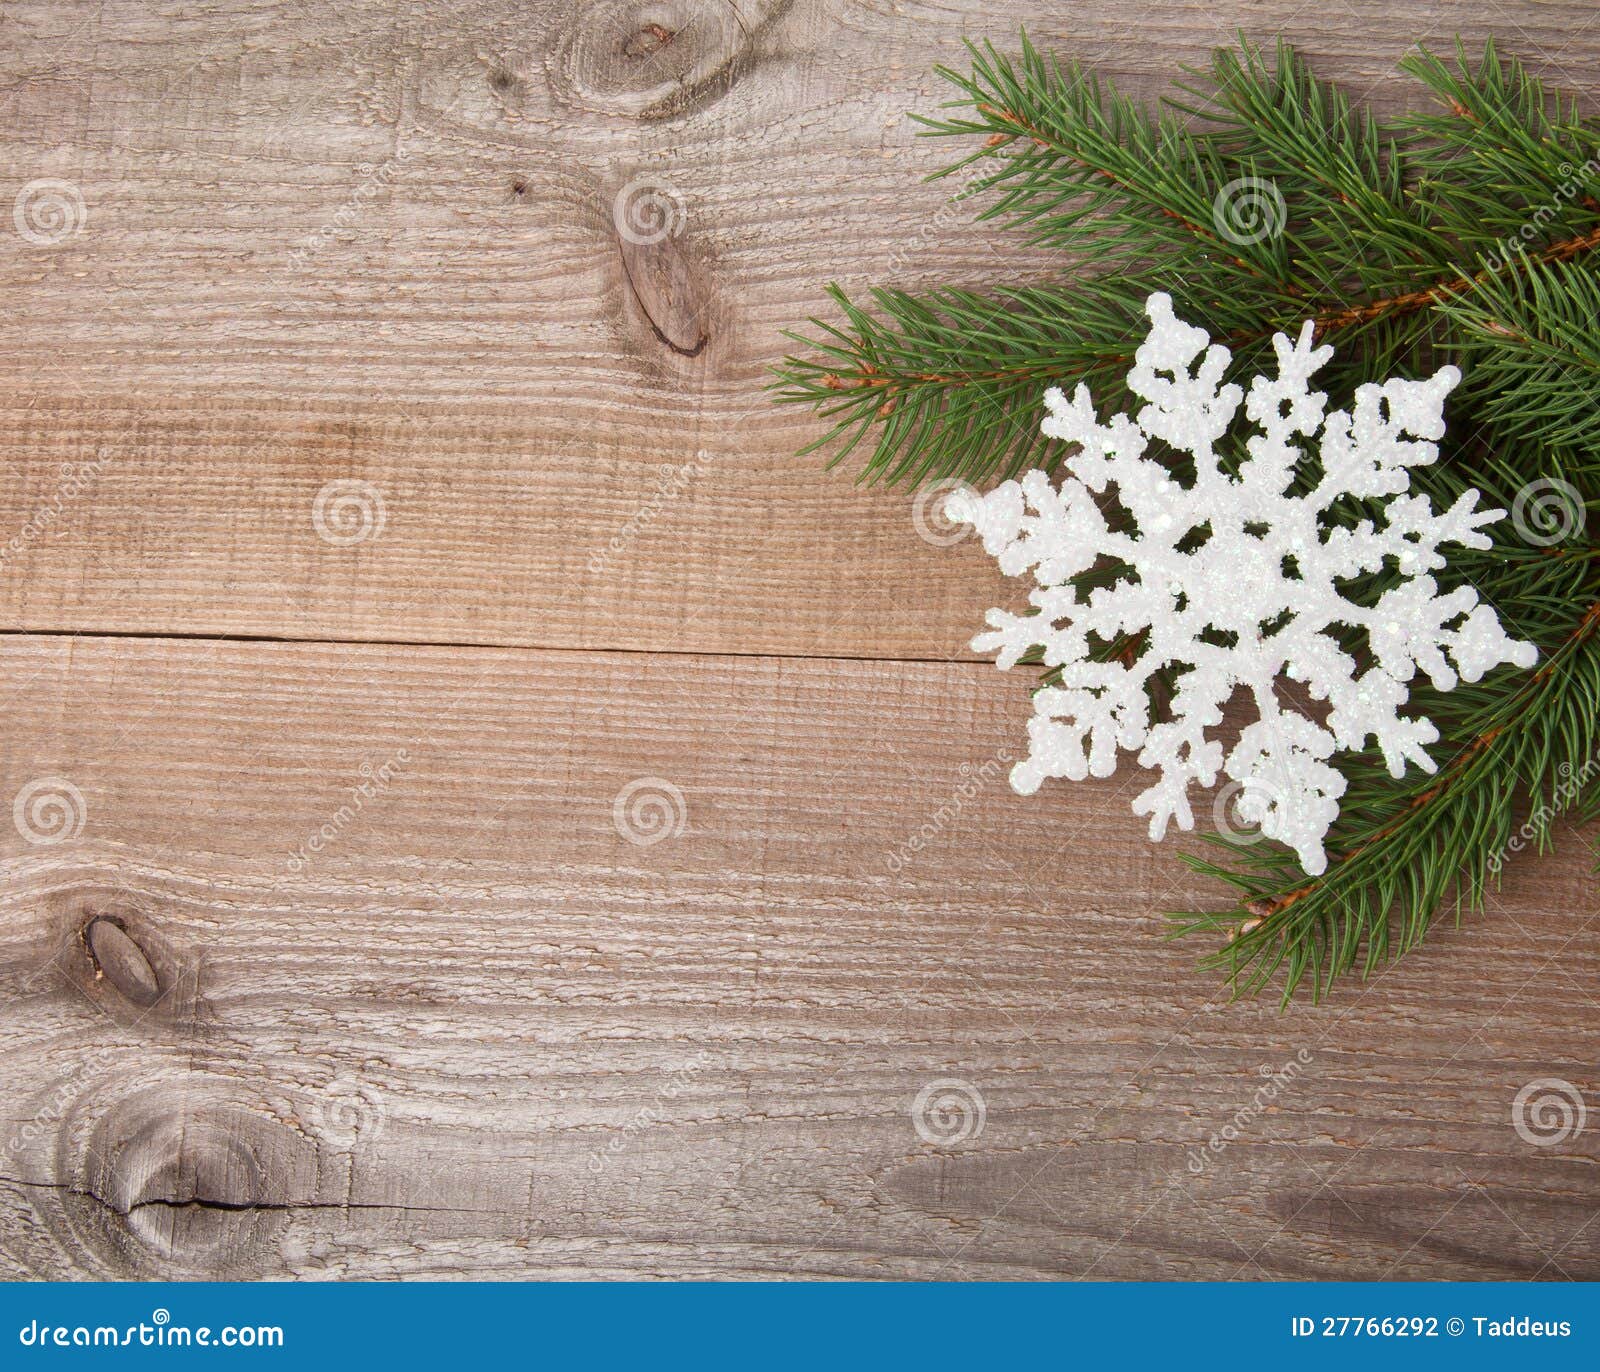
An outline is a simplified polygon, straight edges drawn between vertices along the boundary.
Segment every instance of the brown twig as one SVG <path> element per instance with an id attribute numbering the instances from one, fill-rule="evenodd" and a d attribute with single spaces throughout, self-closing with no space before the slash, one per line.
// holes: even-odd
<path id="1" fill-rule="evenodd" d="M 1487 270 L 1455 277 L 1426 288 L 1351 305 L 1313 317 L 1316 337 L 1385 317 L 1403 317 L 1434 305 L 1447 296 L 1470 292 L 1496 274 Z M 859 374 L 831 374 L 821 383 L 831 390 L 907 384 L 963 384 L 975 381 L 1021 380 L 1031 376 L 1054 375 L 1056 370 L 1045 365 L 979 373 L 914 373 L 894 377 Z M 1569 261 L 1600 246 L 1600 223 L 1588 231 L 1525 256 L 1540 265 Z M 1064 151 L 1018 115 L 987 104 L 979 104 L 978 109 L 991 118 L 1018 129 L 1016 134 L 1000 135 L 1001 141 L 1024 136 L 1037 145 L 1056 151 Z M 1206 241 L 1216 243 L 1216 237 L 1175 211 L 1160 206 L 1166 214 Z M 1085 168 L 1126 190 L 1134 189 L 1113 173 L 1077 159 Z M 1232 336 L 1225 341 L 1236 348 L 1262 341 L 1264 333 Z M 1130 353 L 1107 353 L 1101 359 L 1108 363 L 1128 361 Z M 1253 265 L 1237 257 L 1230 258 L 1243 268 L 1260 274 Z M 992 137 L 988 146 L 998 146 Z"/>
<path id="2" fill-rule="evenodd" d="M 1460 276 L 1424 289 L 1360 303 L 1334 312 L 1314 317 L 1316 333 L 1319 338 L 1326 332 L 1367 322 L 1386 315 L 1403 316 L 1427 307 L 1450 295 L 1460 294 L 1475 288 L 1497 274 L 1486 269 L 1468 276 Z M 1542 265 L 1570 260 L 1600 245 L 1600 224 L 1585 233 L 1552 245 L 1536 253 L 1528 254 L 1529 260 Z"/>

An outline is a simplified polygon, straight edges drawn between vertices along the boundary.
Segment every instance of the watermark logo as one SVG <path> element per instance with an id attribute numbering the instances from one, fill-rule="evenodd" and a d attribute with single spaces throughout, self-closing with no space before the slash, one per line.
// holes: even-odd
<path id="1" fill-rule="evenodd" d="M 350 1150 L 360 1143 L 371 1146 L 381 1137 L 387 1119 L 383 1094 L 370 1084 L 342 1075 L 335 1078 L 312 1104 L 309 1111 L 309 1122 L 314 1132 L 335 1148 Z"/>
<path id="2" fill-rule="evenodd" d="M 613 801 L 613 821 L 617 834 L 636 846 L 645 847 L 678 837 L 684 832 L 687 821 L 687 806 L 682 789 L 664 778 L 648 776 L 629 781 L 618 793 Z"/>
<path id="3" fill-rule="evenodd" d="M 13 818 L 17 833 L 29 843 L 38 846 L 52 846 L 78 838 L 87 820 L 87 804 L 80 790 L 71 782 L 59 777 L 43 777 L 28 782 L 14 797 Z"/>
<path id="4" fill-rule="evenodd" d="M 1524 1142 L 1536 1147 L 1553 1147 L 1574 1138 L 1584 1130 L 1587 1118 L 1586 1105 L 1582 1094 L 1574 1084 L 1566 1080 L 1552 1077 L 1530 1080 L 1517 1091 L 1511 1106 L 1511 1120 L 1516 1133 Z"/>
<path id="5" fill-rule="evenodd" d="M 588 1171 L 597 1175 L 626 1150 L 636 1135 L 666 1118 L 667 1106 L 692 1086 L 696 1077 L 709 1065 L 710 1059 L 705 1050 L 698 1050 L 694 1057 L 671 1073 L 648 1105 L 642 1107 L 610 1135 L 605 1144 L 592 1150 L 587 1161 Z"/>
<path id="6" fill-rule="evenodd" d="M 953 1148 L 976 1140 L 983 1132 L 987 1117 L 986 1102 L 977 1087 L 963 1079 L 941 1079 L 928 1084 L 918 1093 L 911 1107 L 911 1116 L 916 1133 L 923 1142 L 939 1148 Z"/>
<path id="7" fill-rule="evenodd" d="M 344 479 L 327 482 L 317 493 L 312 506 L 312 523 L 323 542 L 338 547 L 353 546 L 381 536 L 386 523 L 386 504 L 378 488 L 363 480 Z"/>
<path id="8" fill-rule="evenodd" d="M 12 1165 L 13 1161 L 40 1141 L 58 1133 L 86 1085 L 114 1066 L 117 1054 L 114 1048 L 101 1047 L 89 1051 L 77 1060 L 71 1074 L 57 1081 L 50 1092 L 37 1106 L 32 1116 L 21 1123 L 6 1139 L 0 1150 L 0 1166 Z"/>
<path id="9" fill-rule="evenodd" d="M 1578 801 L 1600 767 L 1600 754 L 1587 759 L 1580 768 L 1574 769 L 1570 761 L 1562 761 L 1557 768 L 1557 779 L 1547 794 L 1542 794 L 1532 811 L 1507 841 L 1504 847 L 1490 856 L 1486 864 L 1486 872 L 1493 877 L 1502 871 L 1506 859 L 1520 853 L 1530 844 L 1547 834 L 1553 821 Z"/>
<path id="10" fill-rule="evenodd" d="M 57 247 L 80 232 L 87 222 L 87 208 L 78 187 L 68 181 L 46 178 L 30 181 L 21 188 L 14 202 L 13 219 L 16 230 L 25 241 L 39 247 Z"/>
<path id="11" fill-rule="evenodd" d="M 948 478 L 929 483 L 919 490 L 913 501 L 912 521 L 919 538 L 935 547 L 951 547 L 974 533 L 981 498 L 975 488 L 958 479 Z"/>
<path id="12" fill-rule="evenodd" d="M 1516 235 L 1496 241 L 1495 248 L 1484 260 L 1485 268 L 1492 273 L 1498 273 L 1511 263 L 1513 258 L 1526 253 L 1530 243 L 1547 233 L 1547 226 L 1558 217 L 1563 206 L 1584 193 L 1600 171 L 1600 159 L 1591 158 L 1575 168 L 1570 162 L 1562 162 L 1558 169 L 1563 179 L 1557 186 L 1551 200 L 1534 208 L 1519 227 Z"/>
<path id="13" fill-rule="evenodd" d="M 16 533 L 0 547 L 0 571 L 4 571 L 13 558 L 24 552 L 58 526 L 77 502 L 92 489 L 113 458 L 102 451 L 97 453 L 94 459 L 81 464 L 63 463 L 59 470 L 60 480 L 49 500 L 39 505 Z"/>
<path id="14" fill-rule="evenodd" d="M 287 857 L 286 865 L 291 872 L 297 874 L 307 869 L 316 857 L 327 849 L 360 818 L 369 805 L 387 792 L 412 760 L 408 749 L 402 747 L 376 767 L 370 760 L 363 760 L 358 769 L 360 780 L 350 787 L 350 799 L 336 810 Z"/>
<path id="15" fill-rule="evenodd" d="M 280 1326 L 184 1326 L 172 1324 L 171 1313 L 165 1308 L 155 1308 L 147 1319 L 127 1326 L 103 1321 L 95 1325 L 48 1323 L 42 1326 L 35 1317 L 18 1330 L 18 1341 L 22 1347 L 55 1348 L 128 1349 L 138 1347 L 167 1349 L 284 1347 L 284 1329 Z"/>
<path id="16" fill-rule="evenodd" d="M 613 201 L 613 218 L 618 233 L 625 240 L 636 245 L 649 246 L 677 236 L 683 229 L 687 220 L 685 201 L 678 189 L 666 180 L 650 176 L 641 176 L 633 179 L 619 190 Z"/>
<path id="17" fill-rule="evenodd" d="M 1583 526 L 1585 510 L 1581 495 L 1571 484 L 1556 478 L 1543 478 L 1522 487 L 1514 497 L 1511 513 L 1512 524 L 1521 539 L 1532 546 L 1545 547 L 1567 540 Z"/>
<path id="18" fill-rule="evenodd" d="M 1286 207 L 1283 195 L 1272 179 L 1248 176 L 1232 180 L 1220 189 L 1213 201 L 1212 220 L 1217 233 L 1231 244 L 1247 246 L 1280 235 L 1286 222 Z"/>
<path id="19" fill-rule="evenodd" d="M 681 464 L 660 464 L 656 493 L 641 505 L 635 513 L 609 541 L 605 547 L 591 554 L 587 564 L 590 571 L 597 575 L 605 574 L 615 559 L 624 554 L 635 539 L 645 532 L 672 502 L 679 498 L 705 469 L 706 454 L 702 449 L 694 460 Z"/>
<path id="20" fill-rule="evenodd" d="M 1218 792 L 1213 801 L 1212 813 L 1215 830 L 1235 846 L 1252 846 L 1265 836 L 1261 827 L 1276 800 L 1274 789 L 1256 780 L 1248 788 L 1241 781 L 1229 780 Z"/>
<path id="21" fill-rule="evenodd" d="M 1241 1106 L 1221 1128 L 1210 1134 L 1203 1146 L 1189 1150 L 1186 1162 L 1187 1170 L 1193 1175 L 1201 1174 L 1253 1125 L 1295 1081 L 1303 1069 L 1313 1061 L 1311 1049 L 1301 1048 L 1293 1057 L 1275 1069 L 1267 1064 L 1260 1065 L 1256 1071 L 1262 1082 L 1248 1102 Z"/>
<path id="22" fill-rule="evenodd" d="M 930 812 L 922 824 L 886 855 L 886 866 L 891 874 L 898 875 L 919 855 L 931 847 L 938 838 L 958 820 L 966 805 L 1001 776 L 1004 764 L 1014 760 L 1009 750 L 1002 748 L 992 757 L 975 766 L 968 762 L 961 763 L 958 769 L 959 780 L 941 804 Z"/>
<path id="23" fill-rule="evenodd" d="M 355 167 L 360 180 L 356 187 L 330 218 L 304 239 L 302 243 L 289 253 L 288 260 L 292 266 L 299 267 L 321 252 L 343 232 L 364 216 L 369 204 L 387 190 L 398 176 L 409 153 L 409 148 L 402 144 L 391 158 L 380 164 L 362 162 Z"/>

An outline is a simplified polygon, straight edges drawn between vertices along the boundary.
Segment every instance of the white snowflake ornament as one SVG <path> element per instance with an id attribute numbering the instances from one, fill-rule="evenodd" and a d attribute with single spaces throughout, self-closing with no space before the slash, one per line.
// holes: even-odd
<path id="1" fill-rule="evenodd" d="M 1100 424 L 1086 388 L 1047 391 L 1044 433 L 1077 446 L 1058 488 L 1037 469 L 983 497 L 951 502 L 951 518 L 974 525 L 1006 574 L 1033 573 L 1032 615 L 993 610 L 971 646 L 1009 668 L 1035 646 L 1060 680 L 1036 693 L 1029 754 L 1011 773 L 1014 789 L 1029 795 L 1047 778 L 1111 775 L 1124 748 L 1160 777 L 1133 802 L 1159 840 L 1172 820 L 1191 830 L 1190 785 L 1214 785 L 1219 768 L 1239 786 L 1238 815 L 1294 850 L 1309 875 L 1326 869 L 1324 842 L 1346 783 L 1327 761 L 1335 749 L 1360 750 L 1371 736 L 1397 778 L 1409 763 L 1434 771 L 1425 747 L 1439 736 L 1429 720 L 1400 715 L 1418 668 L 1443 691 L 1505 662 L 1530 668 L 1537 650 L 1506 635 L 1494 611 L 1467 586 L 1442 595 L 1430 574 L 1446 565 L 1441 545 L 1490 546 L 1480 529 L 1505 513 L 1475 508 L 1479 492 L 1469 489 L 1443 514 L 1410 488 L 1410 468 L 1435 461 L 1445 397 L 1460 379 L 1452 366 L 1421 382 L 1395 378 L 1357 388 L 1353 408 L 1324 415 L 1327 397 L 1306 384 L 1334 350 L 1313 345 L 1313 323 L 1306 321 L 1296 342 L 1276 334 L 1277 377 L 1254 376 L 1247 392 L 1224 380 L 1231 352 L 1173 314 L 1170 296 L 1157 292 L 1145 304 L 1152 326 L 1127 377 L 1131 391 L 1148 404 Z M 1391 558 L 1403 579 L 1366 608 L 1343 597 L 1340 582 L 1378 569 Z M 1229 753 L 1206 733 L 1221 723 L 1223 706 L 1243 685 L 1257 712 Z M 1220 470 L 1215 447 L 1229 430 L 1241 401 L 1256 428 L 1235 476 Z M 1286 675 L 1329 704 L 1324 722 L 1281 707 L 1275 683 Z M 1151 722 L 1149 681 L 1161 667 L 1180 669 L 1167 721 Z M 1144 650 L 1132 661 L 1093 661 L 1090 646 L 1142 634 Z M 1329 510 L 1350 497 L 1381 504 L 1383 523 L 1336 521 Z M 1363 672 L 1330 631 L 1337 624 L 1364 630 L 1372 661 Z M 1127 569 L 1119 579 L 1084 592 L 1066 583 L 1109 558 Z M 1194 480 L 1179 482 L 1168 464 L 1145 455 L 1153 440 L 1193 460 Z M 1315 467 L 1301 442 L 1317 438 Z M 1302 471 L 1310 488 L 1289 493 Z"/>

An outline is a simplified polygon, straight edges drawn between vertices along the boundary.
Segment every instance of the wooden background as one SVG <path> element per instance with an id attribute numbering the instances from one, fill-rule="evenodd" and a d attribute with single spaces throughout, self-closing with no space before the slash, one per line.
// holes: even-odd
<path id="1" fill-rule="evenodd" d="M 985 606 L 1014 598 L 976 547 L 919 538 L 910 491 L 868 490 L 792 455 L 813 421 L 764 404 L 763 375 L 827 282 L 978 283 L 1051 265 L 991 239 L 918 179 L 939 156 L 907 126 L 966 36 L 1033 35 L 1149 94 L 1234 31 L 1293 37 L 1324 71 L 1391 109 L 1414 97 L 1392 69 L 1409 40 L 1497 37 L 1554 80 L 1593 93 L 1600 17 L 1582 0 L 1437 1 L 1178 0 L 1039 7 L 1012 0 L 458 0 L 411 4 L 40 0 L 0 5 L 0 209 L 44 179 L 77 188 L 65 232 L 0 222 L 1 809 L 0 1090 L 0 1276 L 543 1277 L 1600 1277 L 1600 901 L 1579 836 L 1517 868 L 1486 914 L 1320 1007 L 1225 1003 L 1192 946 L 1163 941 L 1163 912 L 1221 901 L 1127 810 L 1137 774 L 1019 799 L 996 777 L 1022 737 L 1027 687 L 964 651 Z M 1545 1147 L 1512 1128 L 1518 1089 L 1545 1077 L 1570 1083 L 1594 1108 L 1586 1129 Z M 633 213 L 665 209 L 673 234 L 649 244 L 619 234 L 618 198 Z M 615 821 L 618 796 L 643 779 L 639 838 Z M 363 511 L 317 505 L 336 481 Z"/>

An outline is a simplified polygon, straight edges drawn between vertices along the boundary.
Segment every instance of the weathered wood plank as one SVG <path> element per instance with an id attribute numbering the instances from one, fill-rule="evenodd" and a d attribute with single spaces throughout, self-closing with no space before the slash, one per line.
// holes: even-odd
<path id="1" fill-rule="evenodd" d="M 1013 0 L 980 6 L 770 0 L 568 3 L 270 5 L 211 0 L 192 6 L 8 5 L 0 58 L 0 147 L 15 195 L 40 177 L 70 182 L 86 217 L 56 243 L 0 233 L 0 452 L 0 547 L 8 546 L 0 618 L 9 627 L 938 658 L 959 654 L 996 589 L 991 571 L 914 536 L 909 495 L 865 492 L 790 455 L 816 428 L 801 412 L 773 413 L 760 390 L 785 329 L 819 306 L 823 282 L 973 283 L 1040 274 L 1061 264 L 992 237 L 918 179 L 948 154 L 915 138 L 905 113 L 939 99 L 934 64 L 959 61 L 964 35 L 1009 39 L 1023 20 L 1041 42 L 1089 59 L 1146 96 L 1241 27 L 1261 37 L 1285 30 L 1328 72 L 1390 105 L 1413 97 L 1392 67 L 1410 41 L 1497 33 L 1537 69 L 1583 88 L 1599 41 L 1589 4 L 1409 6 L 1404 24 L 1373 2 L 1310 10 L 1298 0 L 1077 7 L 1053 15 Z M 316 496 L 332 481 L 369 483 L 386 519 L 364 542 L 329 546 L 311 523 Z"/>
<path id="2" fill-rule="evenodd" d="M 0 797 L 18 821 L 0 831 L 0 1272 L 388 1276 L 1600 1276 L 1600 1132 L 1537 1147 L 1512 1128 L 1512 1100 L 1528 1081 L 1559 1077 L 1594 1097 L 1600 909 L 1581 843 L 1517 868 L 1485 917 L 1451 930 L 1369 986 L 1347 985 L 1324 1007 L 1220 1006 L 1190 947 L 1162 941 L 1160 911 L 1214 896 L 1143 839 L 1126 777 L 1017 798 L 994 765 L 1020 733 L 1026 683 L 981 666 L 8 636 L 0 645 L 8 744 L 0 753 Z"/>
<path id="3" fill-rule="evenodd" d="M 994 764 L 1020 735 L 1025 684 L 974 665 L 16 637 L 0 640 L 7 733 L 0 755 L 0 883 L 0 1275 L 1600 1276 L 1595 1129 L 1544 1147 L 1512 1127 L 1518 1090 L 1554 1078 L 1595 1099 L 1597 896 L 1580 847 L 1519 867 L 1488 915 L 1321 1008 L 1218 1007 L 1188 948 L 1161 943 L 1159 910 L 1213 897 L 1141 838 L 1122 782 L 1017 799 Z M 740 3 L 272 6 L 217 0 L 193 6 L 10 5 L 0 48 L 0 147 L 16 194 L 41 177 L 70 182 L 88 217 L 55 244 L 2 234 L 0 624 L 14 627 L 942 659 L 958 649 L 999 587 L 979 556 L 917 538 L 911 493 L 864 493 L 790 458 L 809 421 L 765 407 L 760 380 L 823 281 L 978 281 L 1057 265 L 992 243 L 916 177 L 939 159 L 905 124 L 966 32 L 1006 38 L 1017 24 L 1150 92 L 1237 26 L 1294 36 L 1326 72 L 1398 101 L 1392 61 L 1413 38 L 1490 31 L 1561 82 L 1588 83 L 1598 17 L 1584 4 L 1413 6 L 1404 30 L 1376 5 L 1174 4 L 1042 16 L 1019 6 Z M 618 826 L 623 818 L 683 830 L 637 845 Z"/>

